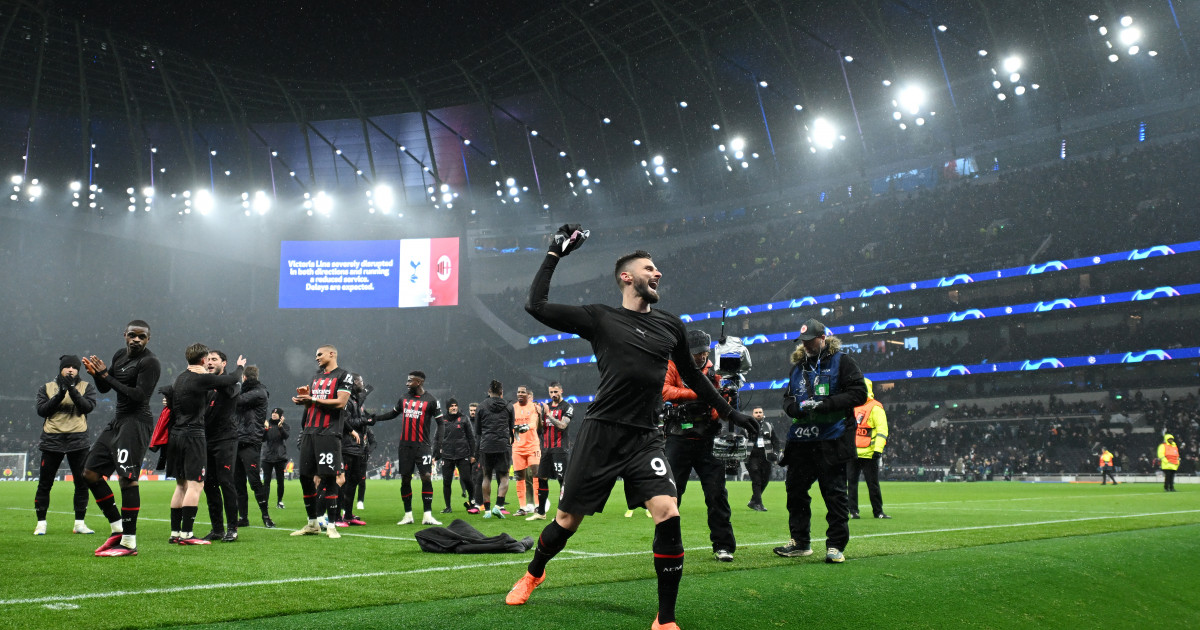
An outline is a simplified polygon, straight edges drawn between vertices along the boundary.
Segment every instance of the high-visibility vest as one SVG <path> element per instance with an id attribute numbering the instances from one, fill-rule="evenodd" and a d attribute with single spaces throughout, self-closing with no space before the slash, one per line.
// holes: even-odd
<path id="1" fill-rule="evenodd" d="M 1099 467 L 1105 467 L 1112 466 L 1112 462 L 1113 458 L 1112 454 L 1108 452 L 1105 452 L 1100 455 L 1099 462 Z"/>
<path id="2" fill-rule="evenodd" d="M 854 409 L 854 416 L 856 421 L 855 448 L 866 448 L 872 445 L 874 427 L 869 426 L 868 422 L 872 410 L 876 407 L 882 407 L 881 403 L 874 399 L 868 399 L 866 403 Z"/>
<path id="3" fill-rule="evenodd" d="M 1179 462 L 1179 455 L 1178 446 L 1171 444 L 1166 444 L 1164 448 L 1164 458 L 1169 464 L 1178 466 Z"/>

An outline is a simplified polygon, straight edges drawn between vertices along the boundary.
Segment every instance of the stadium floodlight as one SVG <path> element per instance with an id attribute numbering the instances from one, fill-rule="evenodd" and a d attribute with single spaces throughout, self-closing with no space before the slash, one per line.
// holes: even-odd
<path id="1" fill-rule="evenodd" d="M 318 191 L 313 200 L 313 206 L 315 210 L 323 215 L 329 216 L 334 205 L 334 199 L 324 191 Z"/>
<path id="2" fill-rule="evenodd" d="M 937 26 L 937 30 L 940 32 L 946 32 L 948 27 L 944 24 L 941 24 Z"/>
<path id="3" fill-rule="evenodd" d="M 271 209 L 272 203 L 271 197 L 266 194 L 265 191 L 260 190 L 255 192 L 251 206 L 254 211 L 260 215 L 265 215 Z"/>
<path id="4" fill-rule="evenodd" d="M 765 88 L 769 85 L 767 81 L 763 80 L 764 81 L 759 81 L 758 85 L 763 88 Z"/>
<path id="5" fill-rule="evenodd" d="M 1119 60 L 1119 56 L 1115 54 L 1111 54 L 1107 57 L 1109 61 L 1114 63 L 1118 61 Z"/>
<path id="6" fill-rule="evenodd" d="M 686 108 L 688 107 L 688 103 L 685 101 L 680 101 L 679 103 L 679 107 L 682 108 Z"/>
<path id="7" fill-rule="evenodd" d="M 472 142 L 468 139 L 463 138 L 463 144 L 467 146 L 469 146 L 471 143 Z"/>
<path id="8" fill-rule="evenodd" d="M 1137 42 L 1141 37 L 1141 32 L 1139 28 L 1135 27 L 1128 27 L 1119 32 L 1118 37 L 1122 44 L 1128 46 Z"/>
<path id="9" fill-rule="evenodd" d="M 73 192 L 79 192 L 82 188 L 81 182 L 77 181 L 72 181 L 69 185 L 69 189 Z"/>
<path id="10" fill-rule="evenodd" d="M 37 179 L 33 179 L 28 187 L 26 191 L 30 198 L 30 201 L 34 201 L 43 194 L 43 187 L 39 184 Z"/>
<path id="11" fill-rule="evenodd" d="M 1003 101 L 1007 100 L 1007 95 L 1002 92 L 997 95 L 998 100 Z"/>
<path id="12" fill-rule="evenodd" d="M 917 86 L 908 86 L 900 90 L 897 100 L 900 108 L 912 115 L 917 115 L 925 103 L 926 97 L 924 90 Z"/>
<path id="13" fill-rule="evenodd" d="M 1099 16 L 1095 14 L 1092 14 L 1088 16 L 1089 21 L 1093 22 L 1098 21 L 1099 17 Z"/>
<path id="14" fill-rule="evenodd" d="M 194 206 L 200 214 L 207 215 L 211 212 L 214 206 L 214 200 L 210 192 L 204 188 L 196 191 L 194 198 Z"/>
<path id="15" fill-rule="evenodd" d="M 843 58 L 845 62 L 850 63 L 854 61 L 854 58 L 850 55 L 845 55 Z"/>
<path id="16" fill-rule="evenodd" d="M 826 149 L 832 149 L 838 134 L 833 125 L 826 118 L 816 118 L 813 123 L 812 134 L 809 139 L 812 144 L 816 147 Z"/>
<path id="17" fill-rule="evenodd" d="M 535 129 L 531 130 L 530 131 L 530 135 L 533 136 L 538 136 L 538 131 Z"/>
<path id="18" fill-rule="evenodd" d="M 373 191 L 372 203 L 374 207 L 385 214 L 390 213 L 395 204 L 395 197 L 393 189 L 388 184 L 378 184 Z"/>
<path id="19" fill-rule="evenodd" d="M 1128 52 L 1130 55 L 1134 55 L 1139 54 L 1140 50 L 1139 46 L 1135 45 L 1129 47 Z"/>
<path id="20" fill-rule="evenodd" d="M 799 104 L 795 104 L 793 108 L 797 111 L 801 111 L 803 110 L 803 106 Z"/>
<path id="21" fill-rule="evenodd" d="M 743 138 L 739 137 L 735 137 L 730 141 L 729 145 L 730 149 L 736 152 L 744 151 L 743 150 L 745 146 L 745 142 Z"/>
<path id="22" fill-rule="evenodd" d="M 1018 73 L 1012 73 L 1009 77 L 1009 81 L 1012 83 L 1018 83 L 1020 80 L 1020 74 Z"/>
<path id="23" fill-rule="evenodd" d="M 1131 26 L 1133 22 L 1133 18 L 1129 16 L 1124 16 L 1120 18 L 1120 22 L 1121 26 L 1126 27 Z"/>
<path id="24" fill-rule="evenodd" d="M 23 182 L 23 177 L 20 175 L 14 175 L 9 179 L 13 185 L 21 185 Z"/>
<path id="25" fill-rule="evenodd" d="M 611 123 L 611 119 L 608 117 L 606 117 L 601 121 L 605 124 L 609 124 Z"/>
<path id="26" fill-rule="evenodd" d="M 1018 72 L 1022 66 L 1022 59 L 1015 54 L 1004 59 L 1002 66 L 1005 72 L 1010 74 Z"/>
<path id="27" fill-rule="evenodd" d="M 152 186 L 147 186 L 142 189 L 142 193 L 144 197 L 149 198 L 153 198 L 155 195 L 155 190 Z"/>
<path id="28" fill-rule="evenodd" d="M 1023 85 L 1019 85 L 1014 88 L 1014 93 L 1019 96 L 1025 94 L 1026 89 Z"/>
<path id="29" fill-rule="evenodd" d="M 985 57 L 988 55 L 988 51 L 984 49 L 980 49 L 977 53 L 979 57 Z"/>

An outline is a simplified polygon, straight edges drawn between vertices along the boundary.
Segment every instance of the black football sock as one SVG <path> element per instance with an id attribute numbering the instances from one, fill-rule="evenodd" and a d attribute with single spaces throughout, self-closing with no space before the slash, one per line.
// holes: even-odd
<path id="1" fill-rule="evenodd" d="M 528 566 L 528 572 L 536 578 L 544 576 L 545 567 L 549 560 L 562 550 L 574 532 L 564 528 L 555 521 L 551 521 L 543 530 L 540 535 L 536 546 L 534 556 Z"/>
<path id="2" fill-rule="evenodd" d="M 171 532 L 179 532 L 182 530 L 183 510 L 185 508 L 170 508 Z"/>
<path id="3" fill-rule="evenodd" d="M 122 500 L 121 515 L 123 534 L 128 536 L 132 536 L 136 535 L 137 520 L 140 509 L 140 488 L 136 486 L 121 487 L 122 495 Z"/>
<path id="4" fill-rule="evenodd" d="M 432 481 L 423 479 L 422 482 L 422 493 L 423 511 L 428 512 L 432 511 L 433 495 L 433 486 Z M 449 504 L 448 499 L 447 501 L 447 507 Z"/>
<path id="5" fill-rule="evenodd" d="M 198 511 L 198 506 L 185 506 L 181 508 L 181 522 L 180 527 L 181 537 L 188 538 L 192 537 L 195 521 Z"/>
<path id="6" fill-rule="evenodd" d="M 652 546 L 655 570 L 658 580 L 658 596 L 659 600 L 658 619 L 660 623 L 675 622 L 675 607 L 684 563 L 684 548 L 682 544 L 679 516 L 675 516 L 656 525 L 654 538 Z"/>
<path id="7" fill-rule="evenodd" d="M 450 510 L 451 504 L 451 498 L 453 486 L 453 481 L 452 476 L 448 477 L 444 476 L 443 489 L 443 495 L 446 508 Z"/>
<path id="8" fill-rule="evenodd" d="M 111 523 L 121 520 L 121 515 L 115 505 L 115 500 L 114 495 L 107 483 L 103 478 L 89 486 L 98 506 L 106 518 Z"/>
<path id="9" fill-rule="evenodd" d="M 313 481 L 302 476 L 300 480 L 303 500 L 307 516 L 311 520 L 315 520 L 318 514 L 316 504 L 317 490 Z"/>
<path id="10" fill-rule="evenodd" d="M 402 480 L 401 490 L 404 509 L 405 513 L 412 513 L 412 495 L 411 476 L 405 476 Z"/>
<path id="11" fill-rule="evenodd" d="M 538 502 L 536 510 L 538 514 L 546 515 L 546 506 L 549 495 L 549 479 L 544 479 L 538 491 Z"/>

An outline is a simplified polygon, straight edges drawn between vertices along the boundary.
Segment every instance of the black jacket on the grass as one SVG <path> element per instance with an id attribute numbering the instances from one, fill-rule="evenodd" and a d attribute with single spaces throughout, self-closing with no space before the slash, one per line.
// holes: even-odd
<path id="1" fill-rule="evenodd" d="M 534 538 L 527 536 L 519 541 L 504 533 L 494 536 L 486 536 L 461 519 L 456 519 L 446 527 L 433 527 L 418 531 L 414 536 L 423 551 L 434 553 L 451 553 L 468 554 L 491 553 L 525 553 L 535 545 Z"/>

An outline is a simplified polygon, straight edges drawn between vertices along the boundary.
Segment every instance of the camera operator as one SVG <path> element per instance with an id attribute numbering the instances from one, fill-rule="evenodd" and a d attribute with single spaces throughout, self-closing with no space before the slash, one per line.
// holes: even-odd
<path id="1" fill-rule="evenodd" d="M 714 556 L 718 561 L 731 562 L 737 545 L 730 520 L 731 514 L 726 487 L 725 464 L 713 455 L 713 440 L 721 428 L 718 413 L 707 403 L 699 400 L 699 395 L 685 385 L 674 362 L 669 360 L 662 392 L 664 403 L 670 403 L 665 420 L 667 459 L 675 480 L 680 504 L 692 470 L 696 471 L 703 489 Z M 716 388 L 720 388 L 720 378 L 713 370 L 713 364 L 709 359 L 711 338 L 707 333 L 699 330 L 688 330 L 687 343 L 695 364 Z"/>

